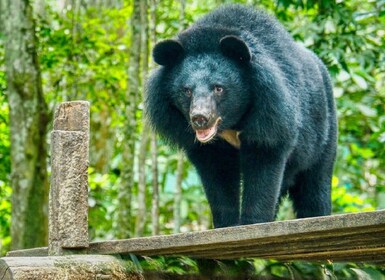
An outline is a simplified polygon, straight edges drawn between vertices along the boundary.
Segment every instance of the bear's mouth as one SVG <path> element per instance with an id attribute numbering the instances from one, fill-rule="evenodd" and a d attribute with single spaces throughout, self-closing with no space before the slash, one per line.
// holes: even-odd
<path id="1" fill-rule="evenodd" d="M 209 128 L 205 129 L 199 129 L 195 130 L 197 140 L 203 143 L 206 143 L 210 141 L 214 138 L 217 133 L 218 129 L 218 126 L 221 120 L 221 119 L 219 116 L 215 121 L 213 125 Z"/>

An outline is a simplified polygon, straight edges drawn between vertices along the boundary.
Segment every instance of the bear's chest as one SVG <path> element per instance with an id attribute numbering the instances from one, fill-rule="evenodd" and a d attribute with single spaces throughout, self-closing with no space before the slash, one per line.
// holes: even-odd
<path id="1" fill-rule="evenodd" d="M 240 149 L 241 142 L 240 141 L 239 136 L 240 132 L 235 130 L 225 130 L 221 132 L 220 131 L 219 136 L 235 148 Z"/>

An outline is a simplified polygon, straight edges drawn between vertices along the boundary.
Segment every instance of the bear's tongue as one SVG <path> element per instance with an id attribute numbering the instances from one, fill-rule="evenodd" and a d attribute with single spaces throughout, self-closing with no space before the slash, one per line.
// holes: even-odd
<path id="1" fill-rule="evenodd" d="M 217 133 L 217 127 L 221 120 L 221 117 L 218 117 L 215 121 L 211 128 L 207 128 L 209 129 L 196 130 L 196 139 L 203 143 L 209 142 Z"/>
<path id="2" fill-rule="evenodd" d="M 215 136 L 217 129 L 215 124 L 214 126 L 208 129 L 202 130 L 196 130 L 196 137 L 199 141 L 204 143 L 209 141 Z"/>

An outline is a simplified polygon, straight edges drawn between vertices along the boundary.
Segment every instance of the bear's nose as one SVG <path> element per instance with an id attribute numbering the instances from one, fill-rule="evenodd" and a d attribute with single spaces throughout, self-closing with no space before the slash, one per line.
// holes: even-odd
<path id="1" fill-rule="evenodd" d="M 193 125 L 197 128 L 204 128 L 206 127 L 208 123 L 208 120 L 204 115 L 198 114 L 191 117 L 191 118 Z"/>

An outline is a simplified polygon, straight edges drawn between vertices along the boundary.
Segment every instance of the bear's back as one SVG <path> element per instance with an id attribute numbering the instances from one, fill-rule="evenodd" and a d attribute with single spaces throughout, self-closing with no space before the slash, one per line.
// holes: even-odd
<path id="1" fill-rule="evenodd" d="M 276 19 L 263 11 L 237 4 L 232 4 L 223 6 L 206 15 L 189 28 L 178 35 L 178 37 L 188 54 L 219 51 L 219 47 L 218 43 L 221 38 L 228 35 L 233 35 L 242 38 L 249 46 L 251 51 L 255 53 L 274 48 L 284 43 L 286 47 L 295 45 L 294 41 L 291 36 Z"/>
<path id="2" fill-rule="evenodd" d="M 273 31 L 282 31 L 282 29 L 277 21 L 262 10 L 257 10 L 251 7 L 244 6 L 239 4 L 234 4 L 230 5 L 225 5 L 204 16 L 204 17 L 197 21 L 195 25 L 200 26 L 216 26 L 225 28 L 242 30 L 254 33 L 258 31 L 262 31 L 267 28 L 269 32 Z"/>

